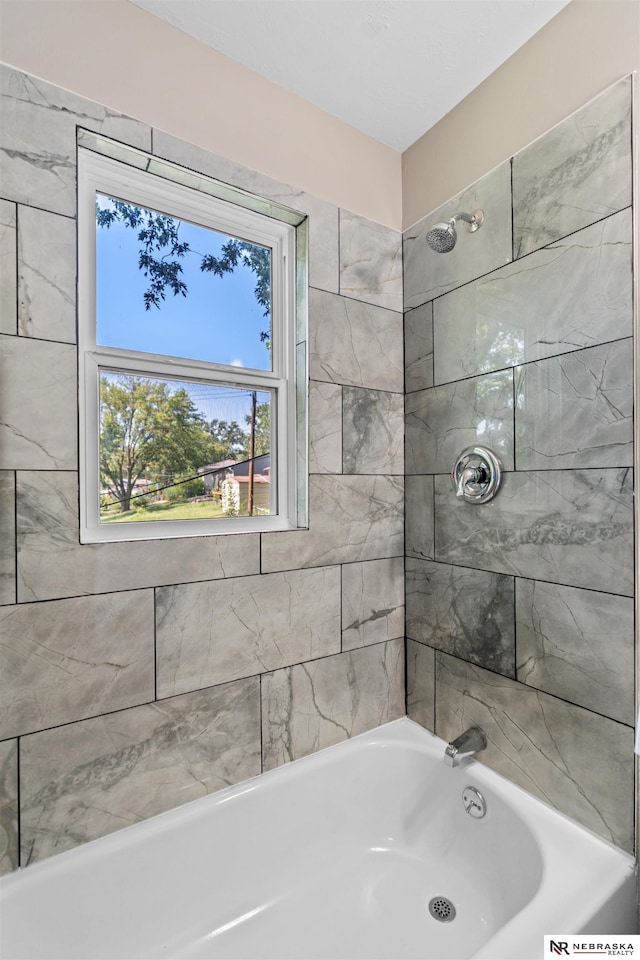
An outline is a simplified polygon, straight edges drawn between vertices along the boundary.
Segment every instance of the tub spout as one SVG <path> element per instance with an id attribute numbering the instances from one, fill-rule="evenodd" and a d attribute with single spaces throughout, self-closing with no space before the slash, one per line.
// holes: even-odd
<path id="1" fill-rule="evenodd" d="M 444 756 L 444 760 L 447 765 L 454 767 L 458 765 L 464 758 L 473 756 L 485 748 L 487 744 L 486 735 L 477 725 L 469 728 L 453 741 L 447 745 Z"/>

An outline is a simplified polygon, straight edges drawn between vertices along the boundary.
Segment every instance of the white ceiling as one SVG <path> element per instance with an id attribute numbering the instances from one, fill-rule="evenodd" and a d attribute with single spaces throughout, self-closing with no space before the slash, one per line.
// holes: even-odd
<path id="1" fill-rule="evenodd" d="M 404 151 L 549 21 L 570 0 L 131 0 L 140 7 L 367 134 L 397 150 Z"/>

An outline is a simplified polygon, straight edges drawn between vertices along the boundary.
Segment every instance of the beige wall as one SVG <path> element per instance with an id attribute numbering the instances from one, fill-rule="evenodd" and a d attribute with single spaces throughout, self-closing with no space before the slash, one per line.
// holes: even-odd
<path id="1" fill-rule="evenodd" d="M 396 229 L 410 225 L 550 128 L 614 81 L 640 67 L 640 3 L 636 0 L 574 0 L 494 73 L 402 155 L 390 149 L 124 0 L 1 0 L 0 58 L 8 63 L 324 199 Z M 197 109 L 185 109 L 185 104 L 197 103 Z"/>
<path id="2" fill-rule="evenodd" d="M 635 0 L 573 0 L 556 17 L 403 154 L 403 223 L 406 228 L 511 156 L 618 79 L 640 68 L 640 4 Z"/>
<path id="3" fill-rule="evenodd" d="M 4 0 L 0 6 L 0 60 L 133 117 L 211 151 L 390 227 L 401 228 L 401 154 L 360 132 L 124 0 Z"/>

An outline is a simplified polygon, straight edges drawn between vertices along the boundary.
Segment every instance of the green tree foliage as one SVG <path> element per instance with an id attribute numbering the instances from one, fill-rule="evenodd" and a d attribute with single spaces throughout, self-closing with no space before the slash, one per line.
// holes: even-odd
<path id="1" fill-rule="evenodd" d="M 170 476 L 191 471 L 206 462 L 210 441 L 203 419 L 186 391 L 182 388 L 172 391 L 167 383 L 129 375 L 120 375 L 115 378 L 102 376 L 100 382 L 100 460 L 101 482 L 120 503 L 121 512 L 130 510 L 134 485 L 141 477 Z"/>
<path id="2" fill-rule="evenodd" d="M 193 251 L 188 243 L 180 240 L 181 220 L 118 200 L 111 200 L 109 207 L 102 207 L 96 200 L 96 220 L 99 227 L 109 228 L 113 223 L 120 222 L 126 226 L 137 230 L 140 246 L 138 266 L 150 283 L 144 294 L 145 309 L 149 310 L 152 306 L 159 309 L 166 296 L 167 289 L 175 295 L 187 296 L 188 289 L 181 277 L 183 270 L 181 261 L 188 253 L 200 257 L 200 269 L 220 277 L 233 272 L 240 265 L 247 266 L 256 275 L 255 298 L 263 308 L 265 318 L 270 316 L 271 300 L 271 261 L 269 249 L 236 239 L 230 239 L 222 246 L 219 257 L 207 253 L 203 254 Z M 260 335 L 262 342 L 269 341 L 270 331 L 262 331 Z"/>
<path id="3" fill-rule="evenodd" d="M 215 463 L 231 459 L 236 460 L 242 458 L 245 454 L 247 442 L 247 436 L 239 424 L 235 421 L 229 421 L 214 419 L 207 424 L 206 428 L 212 440 L 208 462 Z"/>
<path id="4" fill-rule="evenodd" d="M 256 414 L 254 444 L 254 456 L 257 457 L 263 454 L 271 452 L 271 444 L 270 406 L 269 402 L 257 403 L 256 410 Z M 245 442 L 244 457 L 249 458 L 249 433 L 244 434 Z M 248 427 L 250 429 L 251 418 L 250 414 L 244 417 Z"/>

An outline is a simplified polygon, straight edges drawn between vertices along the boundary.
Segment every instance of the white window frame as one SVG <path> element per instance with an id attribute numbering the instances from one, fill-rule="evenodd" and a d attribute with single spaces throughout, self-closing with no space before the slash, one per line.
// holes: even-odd
<path id="1" fill-rule="evenodd" d="M 80 147 L 78 151 L 78 322 L 80 434 L 80 540 L 84 543 L 159 539 L 295 529 L 297 525 L 296 418 L 296 228 L 285 222 Z M 96 192 L 173 216 L 271 249 L 272 277 L 271 342 L 272 369 L 267 371 L 109 347 L 96 343 Z M 200 382 L 271 393 L 271 439 L 272 513 L 268 516 L 182 520 L 133 521 L 125 523 L 100 523 L 99 414 L 100 371 Z"/>

